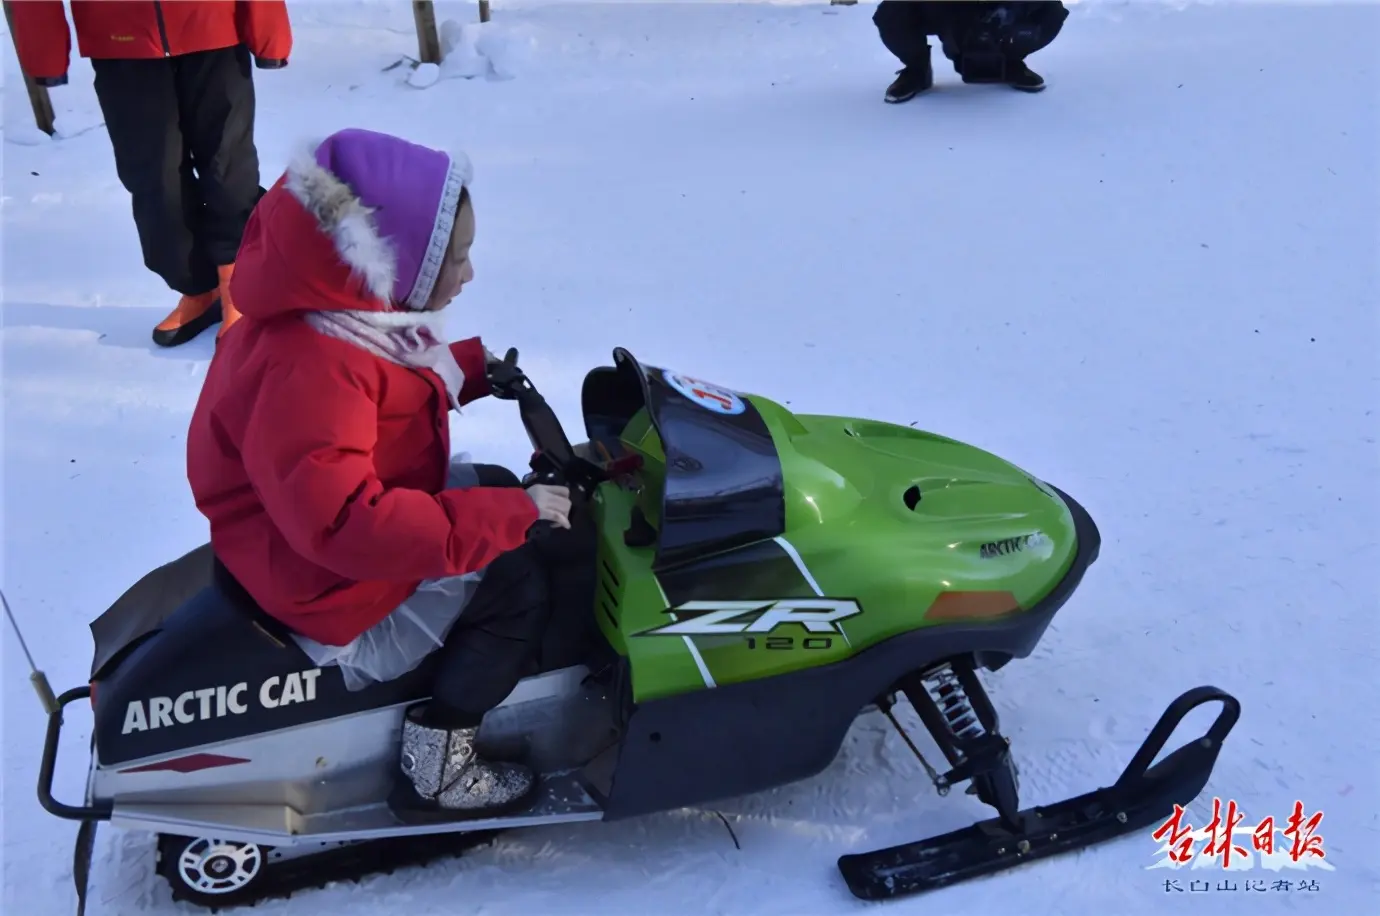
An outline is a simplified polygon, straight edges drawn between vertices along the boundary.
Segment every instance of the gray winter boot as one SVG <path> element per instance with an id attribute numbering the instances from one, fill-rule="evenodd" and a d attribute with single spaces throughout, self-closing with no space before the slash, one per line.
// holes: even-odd
<path id="1" fill-rule="evenodd" d="M 513 763 L 489 761 L 477 755 L 473 744 L 479 728 L 445 729 L 424 726 L 418 721 L 420 709 L 409 710 L 404 721 L 400 765 L 404 778 L 399 780 L 388 802 L 399 820 L 416 823 L 496 816 L 512 811 L 530 800 L 538 784 L 535 774 L 529 768 Z"/>

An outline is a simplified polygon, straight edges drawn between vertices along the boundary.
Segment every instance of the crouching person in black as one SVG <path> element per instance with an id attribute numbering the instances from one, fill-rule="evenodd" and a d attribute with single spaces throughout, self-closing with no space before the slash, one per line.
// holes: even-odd
<path id="1" fill-rule="evenodd" d="M 1045 87 L 1044 79 L 1025 65 L 1025 58 L 1049 45 L 1060 32 L 1069 13 L 1062 2 L 991 2 L 931 2 L 927 0 L 882 0 L 872 18 L 883 43 L 904 65 L 884 96 L 888 103 L 905 102 L 934 85 L 929 36 L 939 37 L 943 53 L 966 83 L 1004 83 L 1024 92 L 1039 92 Z"/>

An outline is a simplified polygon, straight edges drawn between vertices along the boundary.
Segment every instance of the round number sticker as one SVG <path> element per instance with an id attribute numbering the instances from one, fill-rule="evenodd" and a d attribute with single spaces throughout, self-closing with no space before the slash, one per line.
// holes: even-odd
<path id="1" fill-rule="evenodd" d="M 744 412 L 747 406 L 738 394 L 726 388 L 685 375 L 663 370 L 663 377 L 669 385 L 690 400 L 711 411 L 727 415 L 736 415 Z"/>

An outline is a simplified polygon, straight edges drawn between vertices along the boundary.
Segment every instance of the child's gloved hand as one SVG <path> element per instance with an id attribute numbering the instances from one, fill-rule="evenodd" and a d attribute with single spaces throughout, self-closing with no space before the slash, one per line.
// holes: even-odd
<path id="1" fill-rule="evenodd" d="M 561 528 L 570 529 L 569 515 L 571 508 L 571 503 L 568 487 L 543 484 L 535 484 L 526 488 L 526 493 L 532 500 L 539 513 L 539 519 L 551 522 Z"/>

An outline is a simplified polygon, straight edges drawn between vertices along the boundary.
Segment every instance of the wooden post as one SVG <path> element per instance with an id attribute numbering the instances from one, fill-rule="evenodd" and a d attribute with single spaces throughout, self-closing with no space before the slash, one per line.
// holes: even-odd
<path id="1" fill-rule="evenodd" d="M 37 84 L 26 72 L 23 76 L 37 127 L 47 135 L 53 136 L 55 132 L 55 116 L 47 88 Z M 4 0 L 3 4 L 7 25 L 14 41 L 15 35 L 10 0 Z M 19 55 L 16 41 L 16 57 Z"/>
<path id="2" fill-rule="evenodd" d="M 490 4 L 490 0 L 479 0 L 479 17 L 481 23 L 489 22 L 491 17 Z"/>
<path id="3" fill-rule="evenodd" d="M 434 8 L 432 0 L 413 0 L 412 4 L 418 40 L 420 62 L 439 64 L 441 60 L 440 44 L 437 27 Z"/>

